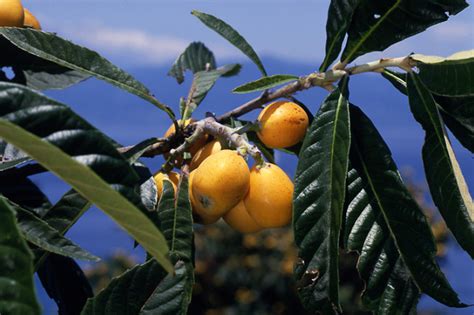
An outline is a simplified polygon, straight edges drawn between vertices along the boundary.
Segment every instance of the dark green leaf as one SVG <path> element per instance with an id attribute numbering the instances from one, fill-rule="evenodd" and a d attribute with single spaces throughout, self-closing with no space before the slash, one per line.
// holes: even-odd
<path id="1" fill-rule="evenodd" d="M 0 197 L 0 294 L 0 314 L 23 314 L 40 315 L 40 309 L 35 296 L 35 291 L 33 281 L 33 268 L 32 263 L 33 257 L 17 226 L 14 211 L 8 204 L 4 197 Z"/>
<path id="2" fill-rule="evenodd" d="M 253 61 L 264 76 L 268 75 L 260 59 L 254 50 L 248 42 L 231 26 L 217 17 L 199 11 L 193 10 L 192 14 L 198 18 L 207 26 L 219 34 L 240 50 Z"/>
<path id="3" fill-rule="evenodd" d="M 52 206 L 48 198 L 31 180 L 24 176 L 18 175 L 15 169 L 11 169 L 0 173 L 0 194 L 4 196 L 13 202 L 20 205 L 24 208 L 33 212 L 40 216 L 44 215 L 51 206 Z"/>
<path id="4" fill-rule="evenodd" d="M 342 59 L 344 63 L 349 63 L 357 57 L 369 52 L 383 50 L 395 43 L 421 32 L 433 25 L 446 21 L 450 15 L 453 15 L 458 13 L 469 5 L 463 0 L 429 0 L 423 1 L 401 0 L 388 0 L 382 1 L 360 0 L 358 5 L 353 14 L 351 23 L 347 32 L 348 36 L 347 43 L 342 55 Z"/>
<path id="5" fill-rule="evenodd" d="M 331 0 L 326 25 L 326 55 L 319 69 L 322 72 L 326 71 L 330 65 L 338 56 L 341 50 L 342 44 L 351 22 L 354 11 L 360 1 L 358 0 Z"/>
<path id="6" fill-rule="evenodd" d="M 231 64 L 224 66 L 220 67 L 214 70 L 196 72 L 194 76 L 193 81 L 185 106 L 184 112 L 183 119 L 188 119 L 192 113 L 202 101 L 214 85 L 217 80 L 222 76 L 229 76 L 229 74 L 235 74 L 240 71 L 241 65 L 237 64 Z"/>
<path id="7" fill-rule="evenodd" d="M 98 261 L 101 259 L 89 253 L 68 239 L 62 236 L 58 231 L 43 220 L 39 218 L 29 211 L 21 208 L 21 207 L 15 204 L 10 204 L 17 211 L 18 225 L 26 240 L 39 247 L 47 251 L 61 255 L 83 260 Z"/>
<path id="8" fill-rule="evenodd" d="M 42 62 L 45 64 L 39 65 L 30 65 L 23 67 L 17 66 L 13 68 L 16 75 L 14 79 L 14 82 L 22 84 L 37 90 L 64 89 L 88 79 L 91 76 L 84 73 L 66 68 L 53 63 Z"/>
<path id="9" fill-rule="evenodd" d="M 194 279 L 191 264 L 178 261 L 175 266 L 175 273 L 167 275 L 165 271 L 157 264 L 155 260 L 150 260 L 145 263 L 134 267 L 113 280 L 109 285 L 94 298 L 89 299 L 81 314 L 84 315 L 118 315 L 141 314 L 186 314 L 188 305 L 190 301 Z"/>
<path id="10" fill-rule="evenodd" d="M 163 233 L 167 241 L 170 248 L 170 255 L 175 261 L 182 260 L 189 263 L 192 259 L 193 230 L 192 225 L 193 224 L 191 207 L 188 194 L 188 180 L 186 176 L 182 175 L 177 195 L 178 197 L 176 201 L 174 188 L 169 180 L 163 180 L 163 190 L 159 205 L 159 213 L 160 229 Z"/>
<path id="11" fill-rule="evenodd" d="M 159 138 L 149 138 L 129 148 L 126 152 L 122 153 L 122 154 L 130 163 L 134 163 L 135 162 L 142 156 L 145 151 L 158 142 L 159 142 Z"/>
<path id="12" fill-rule="evenodd" d="M 13 146 L 0 139 L 0 171 L 7 170 L 20 165 L 30 160 L 24 153 Z"/>
<path id="13" fill-rule="evenodd" d="M 422 152 L 426 176 L 433 200 L 441 213 L 447 225 L 461 246 L 474 258 L 474 205 L 464 178 L 455 156 L 438 109 L 433 98 L 416 74 L 411 74 L 408 78 L 408 91 L 410 106 L 415 118 L 422 126 L 426 133 L 425 141 Z"/>
<path id="14" fill-rule="evenodd" d="M 253 92 L 258 91 L 266 90 L 279 85 L 297 80 L 298 80 L 298 77 L 293 75 L 272 75 L 272 76 L 260 78 L 260 79 L 247 83 L 233 89 L 233 92 L 241 94 Z"/>
<path id="15" fill-rule="evenodd" d="M 169 117 L 174 117 L 173 111 L 153 97 L 150 92 L 145 86 L 130 75 L 117 67 L 101 56 L 97 53 L 88 49 L 77 45 L 54 34 L 31 29 L 11 28 L 0 28 L 0 35 L 19 48 L 30 54 L 49 61 L 70 69 L 78 71 L 86 75 L 90 75 L 107 82 L 136 95 L 144 99 L 168 113 Z"/>
<path id="16" fill-rule="evenodd" d="M 184 315 L 188 314 L 188 306 L 191 300 L 192 290 L 192 283 L 194 282 L 194 278 L 191 264 L 178 261 L 175 266 L 175 274 L 173 275 L 169 274 L 163 279 L 146 302 L 139 314 L 142 315 L 150 315 L 169 314 Z"/>
<path id="17" fill-rule="evenodd" d="M 193 73 L 199 72 L 199 71 L 212 70 L 216 68 L 216 63 L 214 55 L 203 43 L 199 42 L 192 42 L 185 50 L 176 60 L 173 64 L 168 74 L 176 79 L 180 85 L 184 80 L 184 74 L 186 70 L 190 70 Z"/>
<path id="18" fill-rule="evenodd" d="M 352 198 L 346 219 L 346 237 L 348 245 L 362 252 L 359 264 L 363 276 L 371 276 L 368 286 L 375 285 L 374 289 L 379 290 L 385 288 L 378 278 L 388 275 L 383 268 L 392 268 L 397 260 L 389 242 L 393 241 L 402 261 L 409 271 L 414 282 L 420 290 L 441 302 L 451 306 L 466 306 L 459 302 L 457 295 L 450 286 L 435 260 L 436 248 L 428 222 L 418 205 L 412 197 L 402 181 L 398 170 L 391 156 L 391 152 L 370 120 L 356 106 L 351 106 L 351 122 L 352 140 L 351 163 L 363 182 L 357 183 L 359 187 L 350 187 L 348 195 Z M 358 189 L 362 189 L 360 195 L 356 195 Z M 375 268 L 373 274 L 369 268 Z M 392 270 L 392 274 L 399 271 Z"/>
<path id="19" fill-rule="evenodd" d="M 439 109 L 444 122 L 463 146 L 473 153 L 474 153 L 474 97 L 452 97 L 434 96 L 436 102 L 439 106 Z"/>
<path id="20" fill-rule="evenodd" d="M 345 192 L 345 186 L 348 164 L 350 136 L 349 109 L 347 83 L 348 77 L 342 79 L 340 87 L 328 96 L 315 117 L 304 140 L 300 155 L 295 178 L 293 225 L 296 245 L 300 248 L 298 254 L 299 260 L 295 268 L 295 276 L 298 282 L 297 289 L 304 306 L 313 312 L 320 311 L 327 315 L 340 311 L 338 288 L 339 278 L 338 265 L 339 241 Z"/>
<path id="21" fill-rule="evenodd" d="M 434 56 L 414 55 L 410 56 L 412 60 L 416 61 L 416 65 L 419 69 L 419 78 L 431 92 L 438 95 L 451 96 L 474 96 L 474 50 L 470 50 L 457 53 L 446 58 Z"/>
<path id="22" fill-rule="evenodd" d="M 392 222 L 386 220 L 383 211 L 391 211 L 381 207 L 377 201 L 379 190 L 388 189 L 388 186 L 378 186 L 374 187 L 370 186 L 371 175 L 367 171 L 366 159 L 359 150 L 358 144 L 360 133 L 353 127 L 351 152 L 350 156 L 351 164 L 348 171 L 346 201 L 345 224 L 343 236 L 344 246 L 347 250 L 358 252 L 360 256 L 357 265 L 359 273 L 366 285 L 362 297 L 362 301 L 365 306 L 377 314 L 409 314 L 409 310 L 416 306 L 420 293 L 398 253 L 394 240 L 390 234 L 389 228 Z M 352 125 L 359 122 L 363 115 L 359 109 L 352 107 L 351 112 Z M 390 154 L 386 150 L 380 149 L 376 157 L 385 157 L 390 158 Z M 416 212 L 414 216 L 423 217 L 422 212 Z M 384 175 L 384 168 L 380 166 L 380 175 Z M 375 143 L 382 140 L 374 138 L 370 139 Z M 371 126 L 367 124 L 359 128 L 367 128 Z M 393 204 L 392 210 L 396 208 L 397 204 Z M 376 147 L 383 148 L 378 142 Z M 402 187 L 401 196 L 406 188 Z M 417 237 L 414 233 L 408 237 Z M 378 162 L 375 167 L 384 163 Z"/>
<path id="23" fill-rule="evenodd" d="M 437 95 L 433 95 L 436 102 L 439 107 L 438 109 L 444 122 L 454 135 L 460 142 L 463 146 L 472 152 L 474 152 L 474 97 L 449 97 Z M 406 95 L 408 94 L 407 87 L 407 75 L 403 73 L 399 73 L 387 70 L 386 69 L 382 75 L 387 79 L 401 92 Z"/>
<path id="24" fill-rule="evenodd" d="M 165 239 L 159 231 L 150 220 L 146 218 L 142 211 L 146 211 L 135 191 L 139 178 L 127 162 L 105 136 L 73 112 L 66 106 L 43 96 L 27 88 L 14 84 L 0 83 L 0 137 L 22 150 L 52 172 L 64 180 L 85 197 L 94 203 L 117 222 L 150 252 L 167 270 L 171 270 L 172 266 L 166 257 L 168 250 Z"/>
<path id="25" fill-rule="evenodd" d="M 55 254 L 51 254 L 46 259 L 44 263 L 38 271 L 38 275 L 42 285 L 51 299 L 54 299 L 58 307 L 58 315 L 79 315 L 89 297 L 93 296 L 92 288 L 82 270 L 73 259 Z"/>

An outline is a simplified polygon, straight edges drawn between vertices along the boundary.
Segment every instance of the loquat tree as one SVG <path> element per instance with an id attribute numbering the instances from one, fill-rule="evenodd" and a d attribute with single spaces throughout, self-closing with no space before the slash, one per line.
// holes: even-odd
<path id="1" fill-rule="evenodd" d="M 234 93 L 262 92 L 259 96 L 226 113 L 198 118 L 192 116 L 197 106 L 205 106 L 205 97 L 219 78 L 238 75 L 241 66 L 237 64 L 217 66 L 214 55 L 202 42 L 192 42 L 173 64 L 169 73 L 181 85 L 186 71 L 192 72 L 193 78 L 188 95 L 180 99 L 179 111 L 175 111 L 152 94 L 146 86 L 93 51 L 43 30 L 33 14 L 22 7 L 20 0 L 0 0 L 0 68 L 12 68 L 14 78 L 0 72 L 0 314 L 41 314 L 33 283 L 33 274 L 37 273 L 48 294 L 58 303 L 59 314 L 186 314 L 192 296 L 195 262 L 193 224 L 211 224 L 222 218 L 235 230 L 245 234 L 291 225 L 298 254 L 294 262 L 295 289 L 303 306 L 309 313 L 342 314 L 339 295 L 339 256 L 341 251 L 358 253 L 358 275 L 366 283 L 362 298 L 364 307 L 376 314 L 412 314 L 422 293 L 450 307 L 466 307 L 449 283 L 435 259 L 436 247 L 428 220 L 402 180 L 388 146 L 363 110 L 350 102 L 349 77 L 366 72 L 376 72 L 407 97 L 414 119 L 424 128 L 425 140 L 422 153 L 426 177 L 433 200 L 452 234 L 462 248 L 474 259 L 474 205 L 451 145 L 447 127 L 467 150 L 474 153 L 474 51 L 462 51 L 446 58 L 413 54 L 355 65 L 350 65 L 365 53 L 382 50 L 445 20 L 469 6 L 464 0 L 395 1 L 333 0 L 329 3 L 327 26 L 326 55 L 318 70 L 306 75 L 268 74 L 261 60 L 247 41 L 231 26 L 217 17 L 198 11 L 191 12 L 199 20 L 239 49 L 256 64 L 263 77 L 235 88 Z M 148 135 L 148 139 L 131 146 L 122 146 L 79 116 L 69 107 L 42 94 L 42 90 L 67 88 L 92 77 L 97 78 L 138 96 L 168 115 L 171 126 L 164 136 Z M 87 280 L 75 259 L 94 260 L 99 259 L 63 236 L 91 205 L 97 206 L 134 238 L 147 252 L 146 260 L 113 279 L 107 287 L 94 296 Z M 72 188 L 54 205 L 28 177 L 50 171 Z M 312 88 L 324 88 L 329 94 L 319 108 L 308 107 L 294 98 L 294 94 Z M 274 149 L 298 156 L 297 171 L 293 182 L 274 161 Z M 150 171 L 139 159 L 163 155 L 166 161 L 159 170 Z M 256 122 L 241 120 L 242 115 L 263 108 Z"/>

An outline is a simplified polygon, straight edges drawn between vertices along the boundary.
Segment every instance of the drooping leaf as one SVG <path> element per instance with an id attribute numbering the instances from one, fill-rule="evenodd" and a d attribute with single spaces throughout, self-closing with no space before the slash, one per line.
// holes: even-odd
<path id="1" fill-rule="evenodd" d="M 439 109 L 444 122 L 461 144 L 471 152 L 474 153 L 474 97 L 452 97 L 434 96 L 435 101 L 439 105 Z"/>
<path id="2" fill-rule="evenodd" d="M 12 69 L 16 75 L 14 81 L 16 83 L 22 84 L 34 89 L 39 90 L 64 89 L 90 78 L 90 75 L 63 67 L 53 63 L 46 63 L 42 65 L 35 65 L 35 64 L 24 67 L 17 66 Z"/>
<path id="3" fill-rule="evenodd" d="M 91 254 L 61 235 L 56 229 L 52 227 L 46 222 L 27 210 L 23 209 L 19 206 L 15 204 L 10 204 L 17 212 L 18 225 L 26 240 L 43 249 L 49 252 L 69 257 L 83 260 L 98 261 L 101 259 L 96 256 Z"/>
<path id="4" fill-rule="evenodd" d="M 377 201 L 379 195 L 377 190 L 387 189 L 387 186 L 371 187 L 370 182 L 371 177 L 365 164 L 368 162 L 359 150 L 358 143 L 360 134 L 354 129 L 352 136 L 352 143 L 350 156 L 351 164 L 348 171 L 346 200 L 345 223 L 343 235 L 344 247 L 348 250 L 358 252 L 360 256 L 357 265 L 358 271 L 365 284 L 365 289 L 362 296 L 364 306 L 378 314 L 409 314 L 411 309 L 416 306 L 420 293 L 398 252 L 394 240 L 390 234 L 389 229 L 392 223 L 385 218 L 383 211 L 391 211 L 381 207 Z M 351 108 L 351 118 L 354 122 L 361 122 L 357 116 L 362 114 L 359 109 Z M 390 157 L 389 153 L 380 149 L 378 157 Z M 383 163 L 379 163 L 380 174 L 383 175 Z M 371 128 L 368 124 L 360 128 Z M 375 139 L 371 140 L 378 143 L 381 139 Z M 424 216 L 420 211 L 415 215 Z M 397 204 L 393 204 L 392 209 L 396 208 Z M 401 195 L 406 188 L 402 188 Z"/>
<path id="5" fill-rule="evenodd" d="M 214 55 L 203 43 L 199 42 L 192 42 L 176 60 L 173 64 L 168 74 L 176 79 L 180 85 L 184 80 L 184 74 L 186 70 L 190 70 L 192 73 L 196 73 L 200 71 L 211 70 L 216 69 L 216 63 Z"/>
<path id="6" fill-rule="evenodd" d="M 14 45 L 30 54 L 57 64 L 64 67 L 98 78 L 136 95 L 146 100 L 167 113 L 172 119 L 174 115 L 170 108 L 158 101 L 145 86 L 130 75 L 108 61 L 97 53 L 84 47 L 79 46 L 54 34 L 31 29 L 15 28 L 0 28 L 0 35 Z"/>
<path id="7" fill-rule="evenodd" d="M 79 315 L 85 304 L 88 298 L 93 297 L 93 291 L 87 279 L 79 265 L 73 259 L 55 254 L 51 254 L 46 258 L 44 263 L 38 271 L 39 278 L 49 297 L 55 301 L 58 307 L 58 315 Z"/>
<path id="8" fill-rule="evenodd" d="M 428 89 L 434 94 L 448 96 L 474 96 L 474 50 L 469 50 L 456 53 L 446 58 L 434 56 L 428 56 L 416 54 L 410 56 L 412 60 L 416 61 L 416 65 L 419 69 L 419 78 Z"/>
<path id="9" fill-rule="evenodd" d="M 191 263 L 185 263 L 179 260 L 175 265 L 173 274 L 168 274 L 157 264 L 155 260 L 150 260 L 143 264 L 138 265 L 127 271 L 118 277 L 114 278 L 109 285 L 96 296 L 88 300 L 81 314 L 84 315 L 118 315 L 141 314 L 186 314 L 188 304 L 190 300 L 193 281 L 192 267 Z"/>
<path id="10" fill-rule="evenodd" d="M 250 44 L 231 26 L 222 20 L 212 15 L 197 11 L 193 9 L 192 14 L 202 21 L 205 25 L 219 34 L 233 45 L 240 50 L 256 64 L 258 68 L 264 76 L 268 75 L 260 59 Z"/>
<path id="11" fill-rule="evenodd" d="M 342 44 L 352 20 L 353 13 L 360 1 L 358 0 L 331 0 L 329 7 L 328 15 L 326 25 L 326 49 L 325 47 L 326 54 L 319 70 L 322 72 L 326 71 L 330 65 L 338 56 L 341 50 Z"/>
<path id="12" fill-rule="evenodd" d="M 17 174 L 14 169 L 11 169 L 0 173 L 0 194 L 4 196 L 13 202 L 35 213 L 39 216 L 44 215 L 48 209 L 52 206 L 47 196 L 27 177 Z"/>
<path id="13" fill-rule="evenodd" d="M 191 207 L 188 194 L 188 180 L 186 176 L 182 175 L 177 195 L 177 199 L 175 202 L 175 192 L 170 180 L 163 180 L 163 190 L 159 205 L 159 213 L 160 229 L 167 240 L 170 250 L 170 255 L 174 261 L 182 260 L 189 263 L 192 259 L 193 234 L 192 223 L 193 225 Z"/>
<path id="14" fill-rule="evenodd" d="M 195 74 L 192 87 L 191 86 L 190 97 L 191 101 L 198 106 L 210 90 L 214 85 L 217 80 L 222 76 L 229 76 L 229 74 L 237 74 L 241 68 L 241 64 L 230 64 L 218 68 L 214 70 L 206 71 L 200 71 Z"/>
<path id="15" fill-rule="evenodd" d="M 395 265 L 396 258 L 387 243 L 393 241 L 400 257 L 410 273 L 414 283 L 423 292 L 437 300 L 448 305 L 460 307 L 465 305 L 459 302 L 457 295 L 450 286 L 435 260 L 436 248 L 428 222 L 422 211 L 405 186 L 397 168 L 391 156 L 391 152 L 370 120 L 356 106 L 351 106 L 351 120 L 352 142 L 351 160 L 352 166 L 357 171 L 362 183 L 352 182 L 353 187 L 349 187 L 348 197 L 353 197 L 346 218 L 347 244 L 363 252 L 359 264 L 359 268 L 363 267 L 362 275 L 371 276 L 369 284 L 381 284 L 377 278 L 389 275 L 383 270 Z M 375 268 L 372 274 L 370 268 Z M 376 286 L 375 289 L 385 288 Z"/>
<path id="16" fill-rule="evenodd" d="M 0 36 L 0 49 L 2 52 L 2 58 L 0 61 L 0 67 L 11 67 L 15 75 L 11 80 L 6 77 L 0 79 L 2 81 L 22 84 L 38 90 L 55 89 L 63 89 L 80 82 L 91 76 L 59 65 L 50 61 L 42 59 L 19 48 L 5 38 Z"/>
<path id="17" fill-rule="evenodd" d="M 191 300 L 192 290 L 193 276 L 192 267 L 191 263 L 185 263 L 182 261 L 178 261 L 175 266 L 175 274 L 173 275 L 169 274 L 161 281 L 140 311 L 139 315 L 150 315 L 169 314 L 184 315 L 188 314 L 188 306 Z"/>
<path id="18" fill-rule="evenodd" d="M 465 97 L 452 97 L 436 95 L 432 95 L 438 106 L 438 109 L 444 122 L 461 144 L 470 151 L 474 153 L 474 97 L 467 96 Z M 401 92 L 406 95 L 408 95 L 407 86 L 407 75 L 404 73 L 399 73 L 387 70 L 386 69 L 382 75 L 387 79 Z"/>
<path id="19" fill-rule="evenodd" d="M 0 83 L 0 137 L 22 150 L 52 172 L 67 182 L 75 189 L 109 215 L 128 232 L 169 271 L 172 267 L 166 257 L 168 250 L 165 240 L 159 231 L 150 220 L 146 218 L 142 211 L 146 211 L 134 189 L 137 184 L 138 177 L 128 163 L 118 152 L 105 136 L 73 112 L 66 106 L 45 97 L 25 87 L 13 84 Z"/>
<path id="20" fill-rule="evenodd" d="M 0 294 L 0 314 L 23 314 L 40 315 L 40 309 L 35 296 L 35 291 L 33 281 L 33 267 L 32 263 L 33 257 L 17 226 L 14 211 L 8 204 L 4 197 L 0 197 Z"/>
<path id="21" fill-rule="evenodd" d="M 408 78 L 408 92 L 411 110 L 415 118 L 422 126 L 426 133 L 425 141 L 422 152 L 426 176 L 433 200 L 441 213 L 447 225 L 460 245 L 474 258 L 474 205 L 463 175 L 455 156 L 438 109 L 432 96 L 416 74 L 412 73 Z"/>
<path id="22" fill-rule="evenodd" d="M 327 97 L 314 119 L 303 142 L 295 177 L 295 187 L 293 209 L 293 226 L 295 238 L 295 242 L 299 249 L 298 255 L 299 259 L 295 268 L 295 277 L 298 281 L 297 289 L 304 306 L 313 312 L 320 311 L 326 314 L 336 313 L 340 311 L 338 288 L 339 279 L 338 266 L 339 244 L 339 236 L 341 228 L 350 141 L 349 109 L 347 84 L 348 78 L 344 77 L 339 87 Z"/>
<path id="23" fill-rule="evenodd" d="M 411 0 L 392 0 L 380 1 L 360 0 L 358 5 L 353 14 L 350 26 L 347 32 L 348 36 L 347 42 L 342 55 L 343 62 L 347 63 L 364 54 L 370 52 L 383 50 L 395 43 L 421 32 L 433 25 L 446 21 L 450 15 L 454 15 L 458 13 L 469 5 L 463 0 L 454 0 L 450 1 L 440 0 L 413 1 Z"/>
<path id="24" fill-rule="evenodd" d="M 233 90 L 234 93 L 242 94 L 247 93 L 258 91 L 266 90 L 273 87 L 289 82 L 293 81 L 298 80 L 298 77 L 293 75 L 271 75 L 273 76 L 264 77 L 257 80 L 246 83 L 235 88 Z"/>

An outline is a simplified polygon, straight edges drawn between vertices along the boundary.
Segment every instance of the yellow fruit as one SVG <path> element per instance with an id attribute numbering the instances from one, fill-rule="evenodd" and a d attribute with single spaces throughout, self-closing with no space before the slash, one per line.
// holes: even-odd
<path id="1" fill-rule="evenodd" d="M 24 21 L 23 26 L 26 27 L 30 27 L 39 30 L 41 30 L 41 26 L 39 22 L 35 16 L 27 9 L 25 7 L 24 12 Z"/>
<path id="2" fill-rule="evenodd" d="M 192 183 L 192 192 L 195 203 L 195 209 L 198 214 L 205 217 L 219 217 L 223 215 L 232 208 L 244 197 L 248 190 L 250 173 L 246 162 L 236 151 L 228 150 L 222 150 L 208 157 L 195 171 Z"/>
<path id="3" fill-rule="evenodd" d="M 168 179 L 170 180 L 173 186 L 175 192 L 176 194 L 177 187 L 179 182 L 180 176 L 179 174 L 175 172 L 171 172 L 167 174 L 161 172 L 157 172 L 154 176 L 154 180 L 157 187 L 157 191 L 158 199 L 159 199 L 162 193 L 163 189 L 163 179 L 167 178 Z"/>
<path id="4" fill-rule="evenodd" d="M 245 206 L 248 212 L 261 227 L 268 228 L 281 227 L 290 223 L 292 216 L 292 199 L 294 186 L 291 180 L 281 168 L 274 164 L 266 163 L 263 167 L 259 169 L 254 165 L 250 172 L 250 187 L 248 192 L 244 199 Z"/>
<path id="5" fill-rule="evenodd" d="M 222 150 L 221 143 L 217 140 L 213 140 L 215 141 L 210 142 L 203 147 L 194 155 L 190 164 L 190 169 L 193 170 L 199 167 L 200 164 L 208 157 L 213 154 Z"/>
<path id="6" fill-rule="evenodd" d="M 269 148 L 284 148 L 292 146 L 300 142 L 304 138 L 309 123 L 309 119 L 304 109 L 295 103 L 287 101 L 277 101 L 265 107 L 259 115 L 258 120 L 261 125 L 261 129 L 257 134 L 260 140 Z"/>
<path id="7" fill-rule="evenodd" d="M 0 0 L 0 26 L 18 27 L 22 27 L 24 22 L 24 12 L 23 7 L 20 0 Z"/>
<path id="8" fill-rule="evenodd" d="M 237 205 L 224 215 L 224 219 L 227 224 L 233 228 L 233 229 L 242 233 L 251 233 L 256 232 L 262 230 L 262 227 L 258 225 L 255 221 L 249 214 L 242 199 Z"/>
<path id="9" fill-rule="evenodd" d="M 189 148 L 189 152 L 190 152 L 193 157 L 200 148 L 201 148 L 206 144 L 208 136 L 206 135 L 205 135 L 200 138 Z M 166 132 L 165 131 L 164 137 L 169 137 L 173 134 L 174 134 L 176 130 L 174 124 L 171 124 L 171 125 Z M 192 123 L 196 122 L 196 120 L 192 119 L 187 119 L 184 123 L 182 127 L 184 128 L 185 127 Z M 175 162 L 175 166 L 179 167 L 182 165 L 183 161 L 182 157 L 178 157 Z M 169 154 L 165 154 L 164 157 L 167 159 L 169 156 Z M 178 119 L 178 123 L 182 122 Z"/>
<path id="10" fill-rule="evenodd" d="M 219 215 L 218 217 L 203 216 L 196 213 L 195 206 L 196 203 L 193 196 L 192 189 L 193 177 L 196 171 L 192 171 L 189 176 L 189 181 L 188 190 L 189 198 L 190 200 L 193 213 L 194 220 L 197 224 L 198 223 L 206 225 L 214 223 L 220 219 Z"/>

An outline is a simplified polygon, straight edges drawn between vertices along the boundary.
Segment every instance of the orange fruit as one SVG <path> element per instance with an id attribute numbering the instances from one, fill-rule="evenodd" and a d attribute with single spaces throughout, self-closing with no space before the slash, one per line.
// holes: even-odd
<path id="1" fill-rule="evenodd" d="M 217 140 L 215 140 L 208 143 L 204 146 L 198 151 L 196 153 L 193 157 L 191 162 L 190 163 L 190 169 L 193 170 L 199 167 L 199 166 L 206 158 L 215 153 L 222 150 L 221 143 Z"/>
<path id="2" fill-rule="evenodd" d="M 250 173 L 246 161 L 236 151 L 228 150 L 222 150 L 208 157 L 195 171 L 192 182 L 192 194 L 195 201 L 195 209 L 198 214 L 205 217 L 219 217 L 223 215 L 237 204 L 245 195 L 249 188 L 249 181 Z"/>
<path id="3" fill-rule="evenodd" d="M 257 134 L 260 140 L 269 148 L 284 148 L 292 146 L 302 141 L 306 133 L 309 122 L 308 116 L 302 107 L 295 103 L 287 101 L 277 101 L 266 106 L 259 115 L 258 120 L 261 125 L 261 127 Z"/>
<path id="4" fill-rule="evenodd" d="M 235 230 L 242 233 L 251 233 L 256 232 L 262 230 L 262 227 L 258 225 L 248 212 L 242 199 L 237 205 L 224 215 L 225 222 Z"/>
<path id="5" fill-rule="evenodd" d="M 39 30 L 41 30 L 41 26 L 39 22 L 35 16 L 27 9 L 25 7 L 24 12 L 24 21 L 23 26 L 26 27 L 30 27 Z"/>
<path id="6" fill-rule="evenodd" d="M 291 222 L 292 214 L 292 201 L 294 186 L 291 180 L 281 168 L 274 164 L 269 163 L 265 163 L 265 165 L 259 169 L 254 165 L 250 171 L 250 185 L 249 190 L 244 199 L 245 206 L 248 212 L 260 227 L 271 228 L 286 226 Z"/>
<path id="7" fill-rule="evenodd" d="M 196 211 L 195 208 L 196 203 L 193 196 L 192 189 L 193 177 L 196 171 L 192 171 L 189 176 L 189 180 L 188 191 L 190 201 L 193 213 L 193 217 L 195 218 L 196 223 L 198 223 L 206 225 L 214 223 L 220 219 L 220 217 L 219 216 L 215 217 L 199 215 Z"/>
<path id="8" fill-rule="evenodd" d="M 157 190 L 158 199 L 160 199 L 163 189 L 163 179 L 165 179 L 166 178 L 170 180 L 173 186 L 173 187 L 176 194 L 178 184 L 179 184 L 180 175 L 179 174 L 175 172 L 171 172 L 167 174 L 160 172 L 158 172 L 153 175 Z"/>
<path id="9" fill-rule="evenodd" d="M 0 0 L 0 27 L 4 26 L 11 27 L 22 27 L 24 22 L 24 10 L 22 4 L 20 0 Z"/>

